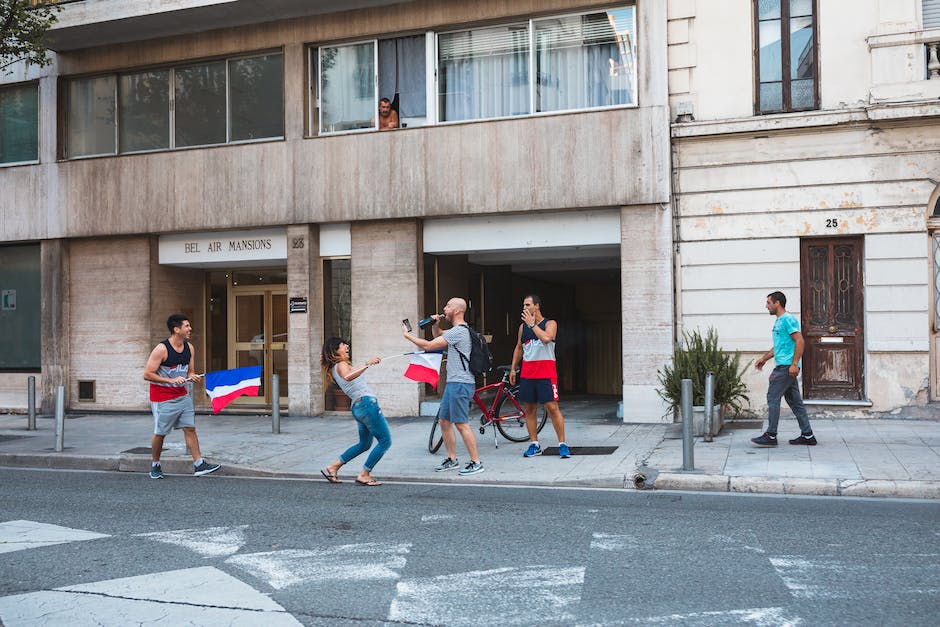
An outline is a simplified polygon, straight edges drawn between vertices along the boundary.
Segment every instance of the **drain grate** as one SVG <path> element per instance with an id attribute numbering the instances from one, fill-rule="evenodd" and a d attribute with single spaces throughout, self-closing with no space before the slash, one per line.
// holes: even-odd
<path id="1" fill-rule="evenodd" d="M 617 450 L 618 446 L 585 446 L 577 447 L 571 446 L 570 450 L 573 456 L 582 455 L 609 455 L 613 453 Z M 559 451 L 557 446 L 553 447 L 547 447 L 543 449 L 543 455 L 558 455 Z"/>
<path id="2" fill-rule="evenodd" d="M 0 434 L 0 442 L 10 441 L 27 438 L 34 436 L 20 435 L 12 435 Z"/>

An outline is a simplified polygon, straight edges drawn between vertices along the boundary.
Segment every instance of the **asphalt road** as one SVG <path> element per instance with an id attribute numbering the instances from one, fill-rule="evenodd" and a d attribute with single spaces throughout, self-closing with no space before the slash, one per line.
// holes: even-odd
<path id="1" fill-rule="evenodd" d="M 304 625 L 619 625 L 623 624 L 754 625 L 936 625 L 940 602 L 940 503 L 931 501 L 550 489 L 402 484 L 368 488 L 345 483 L 178 476 L 156 482 L 138 474 L 0 469 L 0 619 L 6 627 L 24 624 L 60 625 L 152 623 Z"/>

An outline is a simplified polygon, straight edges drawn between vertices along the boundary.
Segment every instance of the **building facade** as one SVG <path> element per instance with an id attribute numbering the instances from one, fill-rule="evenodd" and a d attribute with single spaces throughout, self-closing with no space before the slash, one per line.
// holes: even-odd
<path id="1" fill-rule="evenodd" d="M 0 239 L 18 307 L 3 313 L 32 343 L 13 337 L 3 376 L 6 389 L 24 390 L 26 376 L 38 376 L 45 409 L 57 385 L 64 385 L 70 409 L 139 411 L 148 407 L 142 367 L 153 345 L 167 334 L 162 321 L 175 310 L 192 317 L 199 372 L 255 364 L 280 377 L 281 402 L 297 415 L 315 415 L 334 405 L 319 368 L 320 345 L 330 334 L 351 338 L 356 358 L 403 353 L 400 323 L 439 310 L 451 295 L 469 299 L 472 324 L 489 335 L 498 361 L 510 361 L 523 294 L 538 291 L 567 334 L 559 340 L 562 391 L 623 397 L 627 419 L 662 420 L 664 411 L 655 390 L 655 371 L 670 355 L 673 341 L 672 228 L 666 50 L 666 6 L 661 2 L 512 1 L 286 1 L 262 16 L 256 2 L 191 0 L 151 3 L 84 0 L 64 3 L 50 41 L 56 57 L 50 69 L 19 67 L 1 80 L 10 141 L 0 168 Z M 369 373 L 388 415 L 415 415 L 423 398 L 435 394 L 402 377 L 403 368 L 390 363 Z M 401 126 L 379 132 L 376 111 L 382 97 L 394 101 Z M 271 403 L 267 378 L 263 396 L 241 403 Z"/>
<path id="2" fill-rule="evenodd" d="M 940 177 L 940 3 L 936 0 L 729 0 L 725 2 L 535 0 L 283 0 L 260 14 L 257 1 L 65 1 L 52 34 L 53 64 L 47 68 L 15 66 L 0 76 L 0 325 L 0 406 L 23 407 L 27 376 L 37 376 L 45 411 L 62 384 L 71 410 L 145 410 L 148 402 L 142 367 L 173 311 L 192 317 L 199 372 L 261 363 L 266 373 L 262 397 L 238 401 L 244 410 L 270 403 L 270 374 L 280 375 L 281 403 L 294 415 L 315 415 L 341 407 L 319 369 L 319 346 L 332 334 L 351 339 L 356 359 L 407 352 L 399 322 L 439 310 L 451 295 L 468 298 L 470 323 L 489 336 L 497 361 L 510 362 L 522 296 L 536 291 L 559 324 L 559 382 L 562 392 L 620 398 L 625 421 L 671 421 L 656 391 L 656 374 L 685 330 L 715 326 L 723 347 L 754 358 L 770 347 L 770 322 L 762 306 L 767 292 L 783 289 L 807 336 L 803 391 L 813 408 L 887 412 L 923 406 L 940 395 L 938 181 Z M 403 366 L 391 361 L 369 373 L 388 416 L 413 415 L 436 392 L 402 378 Z M 762 412 L 766 378 L 750 369 L 751 409 Z M 396 110 L 399 128 L 379 131 L 382 97 Z"/>
<path id="3" fill-rule="evenodd" d="M 675 0 L 669 3 L 669 97 L 677 122 L 672 126 L 674 194 L 677 241 L 677 317 L 682 329 L 715 326 L 725 347 L 756 357 L 770 348 L 770 326 L 763 304 L 767 293 L 780 288 L 788 297 L 788 309 L 800 317 L 807 346 L 801 383 L 807 403 L 817 410 L 896 412 L 937 399 L 937 252 L 938 183 L 940 175 L 940 67 L 936 56 L 940 33 L 940 2 L 925 0 L 834 2 L 817 0 L 701 2 Z M 765 375 L 751 371 L 751 405 L 760 410 L 766 388 Z"/>

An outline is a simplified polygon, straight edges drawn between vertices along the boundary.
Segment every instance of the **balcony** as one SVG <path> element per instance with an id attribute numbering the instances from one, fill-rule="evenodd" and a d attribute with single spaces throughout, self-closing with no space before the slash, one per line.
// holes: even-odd
<path id="1" fill-rule="evenodd" d="M 49 34 L 49 47 L 58 53 L 99 46 L 195 33 L 224 28 L 295 18 L 405 3 L 413 0 L 111 0 L 45 0 L 51 3 L 64 5 L 58 15 L 58 21 Z M 37 4 L 44 0 L 32 0 Z"/>
<path id="2" fill-rule="evenodd" d="M 871 103 L 912 103 L 931 100 L 936 101 L 940 95 L 940 27 L 923 30 L 870 36 L 867 40 L 870 52 L 872 78 Z"/>

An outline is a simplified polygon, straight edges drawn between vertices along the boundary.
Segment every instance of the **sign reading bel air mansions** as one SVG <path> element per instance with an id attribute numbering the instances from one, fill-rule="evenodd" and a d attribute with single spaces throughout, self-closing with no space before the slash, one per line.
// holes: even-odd
<path id="1" fill-rule="evenodd" d="M 262 229 L 260 230 L 230 231 L 161 235 L 159 241 L 159 263 L 163 265 L 173 265 L 199 267 L 218 264 L 227 266 L 266 265 L 286 265 L 287 253 L 287 238 L 286 229 Z"/>

